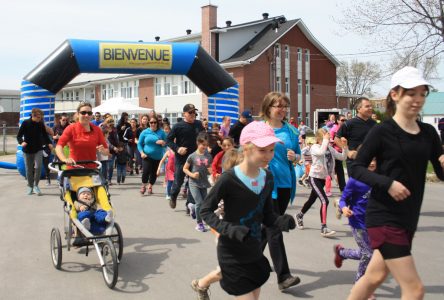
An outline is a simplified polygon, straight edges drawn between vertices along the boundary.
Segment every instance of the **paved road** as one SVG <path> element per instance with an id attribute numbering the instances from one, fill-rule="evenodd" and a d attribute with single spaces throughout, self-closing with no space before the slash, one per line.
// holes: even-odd
<path id="1" fill-rule="evenodd" d="M 95 251 L 86 257 L 83 250 L 63 250 L 63 262 L 61 271 L 56 270 L 51 264 L 49 246 L 50 231 L 52 227 L 63 228 L 63 216 L 62 205 L 56 185 L 42 188 L 44 196 L 25 196 L 25 181 L 16 171 L 0 169 L 0 227 L 2 231 L 0 246 L 0 299 L 78 299 L 79 294 L 96 299 L 196 299 L 189 285 L 191 280 L 213 269 L 217 264 L 214 237 L 211 233 L 201 233 L 194 230 L 194 224 L 190 218 L 185 216 L 184 201 L 179 201 L 176 211 L 171 210 L 164 198 L 161 184 L 154 186 L 154 195 L 141 197 L 138 192 L 140 177 L 129 177 L 125 185 L 111 187 L 112 200 L 117 211 L 116 219 L 122 227 L 125 244 L 123 259 L 119 268 L 119 278 L 115 290 L 109 290 L 103 281 Z M 274 272 L 262 290 L 261 299 L 344 299 L 352 285 L 357 267 L 357 261 L 345 261 L 342 269 L 338 270 L 333 265 L 333 245 L 340 242 L 346 246 L 354 246 L 354 241 L 344 220 L 336 220 L 331 205 L 328 218 L 329 226 L 339 232 L 334 240 L 320 237 L 318 204 L 308 212 L 305 219 L 306 229 L 285 234 L 288 258 L 292 272 L 300 276 L 303 283 L 284 294 L 278 291 Z M 426 299 L 444 299 L 444 244 L 443 240 L 444 218 L 444 184 L 428 184 L 419 228 L 414 245 L 414 253 L 419 271 L 426 287 Z M 390 277 L 376 293 L 378 299 L 395 299 L 400 297 L 399 289 Z M 295 204 L 287 210 L 293 214 L 298 210 L 307 196 L 308 189 L 299 188 Z M 211 289 L 211 299 L 225 299 L 229 298 L 216 283 Z"/>

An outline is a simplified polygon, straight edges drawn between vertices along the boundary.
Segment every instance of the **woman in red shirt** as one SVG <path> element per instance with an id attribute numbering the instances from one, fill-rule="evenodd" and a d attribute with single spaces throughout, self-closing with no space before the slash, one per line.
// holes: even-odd
<path id="1" fill-rule="evenodd" d="M 68 126 L 63 133 L 58 142 L 56 148 L 56 153 L 59 159 L 69 165 L 76 164 L 76 161 L 89 160 L 97 160 L 96 152 L 98 151 L 105 155 L 109 155 L 108 147 L 101 129 L 91 123 L 92 111 L 92 105 L 84 102 L 79 105 L 77 109 L 78 117 L 79 117 L 78 121 Z M 68 145 L 70 149 L 70 154 L 68 158 L 66 158 L 63 152 L 63 146 Z M 96 167 L 93 165 L 87 165 L 87 167 Z"/>

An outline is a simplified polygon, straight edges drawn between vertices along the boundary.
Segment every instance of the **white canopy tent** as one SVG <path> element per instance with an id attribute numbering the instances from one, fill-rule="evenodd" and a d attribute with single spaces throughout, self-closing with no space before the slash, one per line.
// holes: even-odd
<path id="1" fill-rule="evenodd" d="M 128 101 L 123 98 L 112 98 L 107 100 L 102 104 L 92 109 L 94 113 L 96 112 L 105 113 L 109 113 L 113 115 L 119 115 L 124 112 L 131 114 L 141 114 L 150 112 L 152 109 L 137 106 Z"/>

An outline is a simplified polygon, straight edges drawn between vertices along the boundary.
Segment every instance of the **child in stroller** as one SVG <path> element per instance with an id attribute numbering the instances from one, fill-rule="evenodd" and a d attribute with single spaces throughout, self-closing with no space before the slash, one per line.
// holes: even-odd
<path id="1" fill-rule="evenodd" d="M 74 205 L 77 212 L 78 212 L 77 216 L 78 220 L 82 223 L 87 230 L 94 234 L 100 234 L 104 232 L 106 228 L 107 224 L 111 222 L 113 218 L 113 214 L 112 210 L 105 211 L 96 201 L 92 190 L 89 187 L 83 186 L 78 189 L 77 194 L 77 200 L 74 201 Z"/>

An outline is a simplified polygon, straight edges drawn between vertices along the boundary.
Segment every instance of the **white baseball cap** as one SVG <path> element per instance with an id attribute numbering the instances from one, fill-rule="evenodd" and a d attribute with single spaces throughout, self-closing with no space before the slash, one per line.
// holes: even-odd
<path id="1" fill-rule="evenodd" d="M 390 87 L 392 89 L 398 86 L 408 89 L 423 85 L 431 86 L 431 84 L 425 80 L 421 72 L 416 68 L 409 66 L 407 66 L 393 74 Z"/>

